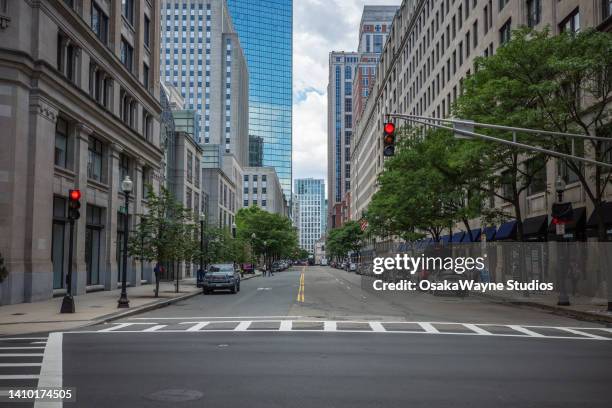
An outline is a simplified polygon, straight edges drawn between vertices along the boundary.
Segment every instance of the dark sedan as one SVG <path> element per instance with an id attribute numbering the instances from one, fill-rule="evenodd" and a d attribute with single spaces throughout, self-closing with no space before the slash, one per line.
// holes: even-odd
<path id="1" fill-rule="evenodd" d="M 210 265 L 203 277 L 200 273 L 197 278 L 197 287 L 203 287 L 203 294 L 208 294 L 216 290 L 228 290 L 232 293 L 237 293 L 240 289 L 240 274 L 233 264 L 229 263 L 227 264 L 216 264 Z"/>

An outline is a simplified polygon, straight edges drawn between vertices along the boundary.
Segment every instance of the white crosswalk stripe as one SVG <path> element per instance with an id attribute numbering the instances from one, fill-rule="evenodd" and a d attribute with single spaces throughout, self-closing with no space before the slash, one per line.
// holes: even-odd
<path id="1" fill-rule="evenodd" d="M 592 340 L 612 340 L 612 333 L 608 328 L 600 327 L 570 327 L 499 324 L 443 322 L 373 321 L 347 320 L 267 319 L 258 319 L 254 317 L 247 320 L 240 319 L 189 321 L 177 321 L 170 323 L 164 320 L 162 324 L 154 321 L 134 323 L 114 323 L 109 326 L 105 325 L 97 329 L 85 329 L 72 333 L 169 333 L 192 332 L 292 332 L 376 333 L 409 334 L 452 335 L 468 335 L 526 338 Z"/>
<path id="2" fill-rule="evenodd" d="M 37 387 L 41 370 L 45 346 L 47 337 L 0 337 L 0 388 L 5 388 L 17 386 Z"/>

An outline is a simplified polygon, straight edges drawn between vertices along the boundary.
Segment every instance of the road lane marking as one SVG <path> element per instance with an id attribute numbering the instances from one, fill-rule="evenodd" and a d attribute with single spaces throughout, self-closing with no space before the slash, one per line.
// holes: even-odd
<path id="1" fill-rule="evenodd" d="M 200 330 L 209 324 L 211 322 L 197 322 L 187 329 L 187 331 L 198 331 Z M 182 324 L 190 324 L 193 322 L 185 322 Z"/>
<path id="2" fill-rule="evenodd" d="M 49 335 L 44 353 L 38 384 L 38 388 L 46 388 L 61 389 L 63 382 L 63 359 L 62 355 L 63 341 L 63 333 L 59 332 L 49 333 Z M 63 404 L 62 400 L 56 401 L 44 402 L 36 400 L 34 404 L 34 408 L 62 408 Z"/>
<path id="3" fill-rule="evenodd" d="M 251 325 L 252 321 L 242 321 L 244 322 L 240 322 L 234 329 L 234 331 L 247 331 L 249 326 Z"/>
<path id="4" fill-rule="evenodd" d="M 168 325 L 157 325 L 150 327 L 143 330 L 145 332 L 153 332 L 161 329 L 167 326 Z"/>
<path id="5" fill-rule="evenodd" d="M 517 325 L 508 325 L 506 326 L 516 331 L 523 333 L 532 337 L 546 337 L 546 336 L 528 329 L 524 327 Z"/>
<path id="6" fill-rule="evenodd" d="M 303 267 L 302 274 L 301 272 L 299 283 L 299 288 L 296 301 L 299 302 L 303 303 L 304 301 L 304 279 L 305 281 L 304 273 L 305 267 Z"/>
<path id="7" fill-rule="evenodd" d="M 7 357 L 43 357 L 44 354 L 42 353 L 0 353 L 0 358 Z"/>
<path id="8" fill-rule="evenodd" d="M 417 322 L 418 325 L 427 333 L 438 334 L 440 333 L 431 323 L 425 322 Z"/>
<path id="9" fill-rule="evenodd" d="M 138 323 L 128 322 L 130 323 L 120 323 L 108 328 L 100 330 L 102 332 L 109 332 L 121 329 L 122 328 L 131 326 Z"/>
<path id="10" fill-rule="evenodd" d="M 384 326 L 379 322 L 375 321 L 376 322 L 369 322 L 370 328 L 371 326 L 372 331 L 377 332 L 385 332 L 386 330 Z"/>
<path id="11" fill-rule="evenodd" d="M 43 364 L 41 363 L 20 363 L 17 362 L 13 363 L 0 363 L 0 367 L 31 367 L 40 366 Z"/>
<path id="12" fill-rule="evenodd" d="M 586 332 L 579 330 L 568 328 L 559 327 L 559 329 L 578 335 L 600 340 L 610 340 L 604 336 L 600 336 Z"/>
<path id="13" fill-rule="evenodd" d="M 29 375 L 0 375 L 0 380 L 18 380 L 33 379 L 37 379 L 40 377 L 37 375 L 27 374 Z"/>
<path id="14" fill-rule="evenodd" d="M 480 335 L 492 335 L 492 333 L 491 333 L 486 330 L 481 328 L 474 324 L 468 324 L 463 324 L 463 326 L 471 330 Z"/>
<path id="15" fill-rule="evenodd" d="M 280 322 L 279 331 L 291 331 L 292 329 L 292 321 L 290 320 L 284 320 Z"/>
<path id="16" fill-rule="evenodd" d="M 254 320 L 261 319 L 274 319 L 291 317 L 292 318 L 301 318 L 305 316 L 297 315 L 293 316 L 281 315 L 274 316 L 208 316 L 186 317 L 147 317 L 133 318 L 129 318 L 129 320 L 186 320 L 219 319 L 250 319 Z"/>
<path id="17" fill-rule="evenodd" d="M 0 347 L 0 350 L 5 350 L 24 349 L 43 349 L 46 347 L 42 346 L 13 346 L 9 347 Z"/>
<path id="18" fill-rule="evenodd" d="M 328 332 L 331 331 L 337 331 L 337 322 L 333 321 L 325 321 L 324 324 L 324 328 L 323 330 Z"/>
<path id="19" fill-rule="evenodd" d="M 0 341 L 20 340 L 46 340 L 46 337 L 12 337 L 8 338 L 0 338 Z"/>

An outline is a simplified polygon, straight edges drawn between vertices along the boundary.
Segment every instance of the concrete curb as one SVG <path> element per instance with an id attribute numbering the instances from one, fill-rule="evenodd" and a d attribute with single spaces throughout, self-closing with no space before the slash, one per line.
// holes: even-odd
<path id="1" fill-rule="evenodd" d="M 470 292 L 470 296 L 477 296 L 486 299 L 509 305 L 518 306 L 523 306 L 543 310 L 549 311 L 555 314 L 573 318 L 579 320 L 603 323 L 612 323 L 612 314 L 608 316 L 604 314 L 580 311 L 566 308 L 560 306 L 548 305 L 536 302 L 528 301 L 512 300 L 477 292 Z"/>
<path id="2" fill-rule="evenodd" d="M 188 293 L 184 295 L 169 299 L 167 299 L 156 302 L 138 307 L 125 312 L 122 312 L 105 316 L 80 327 L 87 327 L 106 323 L 134 315 L 157 309 L 165 307 L 170 305 L 196 296 L 202 294 L 202 291 L 199 289 L 191 293 Z M 241 280 L 246 280 L 261 276 L 256 274 L 248 277 L 241 278 Z"/>

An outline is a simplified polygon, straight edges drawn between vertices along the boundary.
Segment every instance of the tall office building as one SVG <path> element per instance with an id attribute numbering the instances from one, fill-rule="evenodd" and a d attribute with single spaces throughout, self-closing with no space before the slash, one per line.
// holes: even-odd
<path id="1" fill-rule="evenodd" d="M 292 6 L 292 0 L 228 0 L 228 6 L 246 56 L 249 73 L 249 134 L 255 137 L 263 137 L 264 143 L 263 166 L 270 166 L 275 168 L 281 183 L 285 196 L 289 200 L 291 196 L 292 170 Z"/>
<path id="2" fill-rule="evenodd" d="M 248 85 L 249 77 L 246 62 L 238 36 L 234 29 L 225 0 L 162 0 L 161 11 L 161 80 L 177 88 L 185 101 L 185 109 L 196 110 L 200 118 L 200 139 L 203 145 L 210 144 L 221 145 L 227 153 L 233 154 L 242 167 L 248 165 Z"/>
<path id="3" fill-rule="evenodd" d="M 612 11 L 609 1 L 574 0 L 554 1 L 530 0 L 526 1 L 492 0 L 462 1 L 404 0 L 397 13 L 389 36 L 379 60 L 377 74 L 361 120 L 355 128 L 355 135 L 351 149 L 352 176 L 351 193 L 351 214 L 354 219 L 362 217 L 377 189 L 376 179 L 384 167 L 382 143 L 382 126 L 386 112 L 441 118 L 449 117 L 453 105 L 461 94 L 462 82 L 474 70 L 474 58 L 490 56 L 510 39 L 512 30 L 523 25 L 540 30 L 548 28 L 553 35 L 566 31 L 575 32 L 594 27 L 602 29 L 610 22 Z M 576 208 L 585 207 L 584 212 L 593 214 L 593 204 L 585 198 L 584 189 L 554 158 L 537 178 L 546 182 L 521 193 L 522 215 L 525 221 L 550 214 L 550 204 L 555 201 L 551 187 L 558 176 L 564 177 L 568 185 L 563 196 Z M 491 205 L 500 208 L 504 204 L 498 197 Z"/>
<path id="4" fill-rule="evenodd" d="M 325 231 L 325 217 L 326 211 L 325 188 L 325 182 L 321 179 L 305 178 L 307 179 L 295 179 L 295 190 L 299 204 L 299 214 L 298 227 L 299 247 L 314 254 L 314 243 L 321 238 Z"/>
<path id="5" fill-rule="evenodd" d="M 342 225 L 348 218 L 347 204 L 350 200 L 351 178 L 350 150 L 353 128 L 361 114 L 375 75 L 377 62 L 391 28 L 393 18 L 398 8 L 397 6 L 364 6 L 359 29 L 358 52 L 331 52 L 329 56 L 328 111 L 328 198 L 329 202 L 327 220 L 328 228 L 336 228 Z"/>

